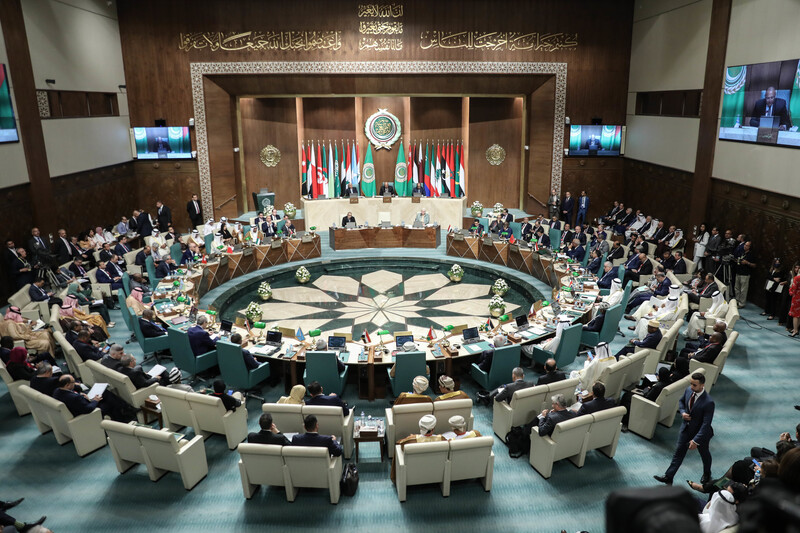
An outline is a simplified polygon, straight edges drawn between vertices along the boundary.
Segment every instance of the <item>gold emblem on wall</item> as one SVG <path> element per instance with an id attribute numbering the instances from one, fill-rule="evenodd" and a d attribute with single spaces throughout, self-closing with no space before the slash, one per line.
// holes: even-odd
<path id="1" fill-rule="evenodd" d="M 279 162 L 281 158 L 281 153 L 274 145 L 268 145 L 260 151 L 260 159 L 263 164 L 268 167 L 275 167 Z"/>
<path id="2" fill-rule="evenodd" d="M 486 158 L 488 162 L 492 165 L 497 166 L 501 164 L 504 160 L 506 156 L 506 151 L 502 147 L 497 144 L 494 144 L 486 150 Z"/>

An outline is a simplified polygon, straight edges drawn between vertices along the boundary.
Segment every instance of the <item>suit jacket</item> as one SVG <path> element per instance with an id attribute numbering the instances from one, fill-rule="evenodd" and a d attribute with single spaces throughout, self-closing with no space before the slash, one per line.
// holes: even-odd
<path id="1" fill-rule="evenodd" d="M 121 367 L 121 361 L 117 359 L 111 357 L 107 354 L 101 359 L 100 363 L 104 366 L 113 370 L 119 371 Z"/>
<path id="2" fill-rule="evenodd" d="M 84 343 L 78 340 L 76 340 L 73 345 L 76 351 L 83 361 L 92 360 L 99 361 L 103 358 L 103 353 L 97 348 L 93 345 Z"/>
<path id="3" fill-rule="evenodd" d="M 566 374 L 561 371 L 555 371 L 551 373 L 548 372 L 538 378 L 536 385 L 543 385 L 561 381 L 566 379 Z"/>
<path id="4" fill-rule="evenodd" d="M 470 226 L 469 231 L 474 232 L 478 234 L 482 234 L 484 231 L 484 225 L 479 223 L 477 226 L 474 223 Z"/>
<path id="5" fill-rule="evenodd" d="M 506 384 L 501 392 L 495 396 L 495 401 L 504 401 L 509 404 L 513 395 L 517 390 L 521 390 L 532 386 L 532 383 L 527 382 L 521 379 L 520 379 L 510 383 Z"/>
<path id="6" fill-rule="evenodd" d="M 216 349 L 216 341 L 212 339 L 209 333 L 200 326 L 195 325 L 188 329 L 187 334 L 193 353 L 196 356 L 202 355 Z"/>
<path id="7" fill-rule="evenodd" d="M 118 263 L 116 263 L 109 261 L 106 265 L 106 270 L 112 278 L 119 277 L 121 278 L 124 272 Z M 101 260 L 102 258 L 102 251 L 101 253 Z"/>
<path id="8" fill-rule="evenodd" d="M 102 248 L 99 252 L 99 258 L 100 260 L 109 263 L 113 253 L 112 251 L 108 251 Z"/>
<path id="9" fill-rule="evenodd" d="M 188 262 L 193 261 L 194 257 L 194 256 L 193 252 L 189 249 L 187 248 L 183 253 L 180 260 L 180 265 L 184 265 Z"/>
<path id="10" fill-rule="evenodd" d="M 575 202 L 573 197 L 566 198 L 565 196 L 564 202 L 563 200 L 561 208 L 562 214 L 565 210 L 569 216 L 573 213 Z"/>
<path id="11" fill-rule="evenodd" d="M 79 416 L 85 414 L 91 413 L 94 409 L 98 407 L 98 402 L 89 400 L 74 390 L 68 390 L 57 388 L 53 393 L 53 397 L 57 400 L 65 404 L 73 416 Z"/>
<path id="12" fill-rule="evenodd" d="M 567 409 L 565 409 L 560 411 L 552 410 L 543 418 L 539 419 L 538 432 L 540 436 L 548 436 L 552 434 L 556 426 L 559 422 L 571 419 L 577 417 L 576 413 Z"/>
<path id="13" fill-rule="evenodd" d="M 49 246 L 45 238 L 40 235 L 38 239 L 34 237 L 31 237 L 28 242 L 28 248 L 30 252 L 32 258 L 34 259 L 41 253 L 49 253 Z"/>
<path id="14" fill-rule="evenodd" d="M 275 445 L 287 446 L 291 444 L 288 438 L 282 433 L 273 433 L 269 430 L 260 430 L 262 431 L 249 433 L 247 439 L 248 443 Z"/>
<path id="15" fill-rule="evenodd" d="M 335 406 L 340 406 L 342 409 L 344 417 L 348 415 L 349 409 L 344 401 L 340 398 L 341 397 L 321 394 L 316 396 L 312 396 L 310 399 L 306 400 L 306 405 Z"/>
<path id="16" fill-rule="evenodd" d="M 785 125 L 788 129 L 792 124 L 787 112 L 786 100 L 775 97 L 772 108 L 772 116 L 780 117 L 780 125 Z M 755 127 L 759 127 L 761 117 L 766 114 L 766 98 L 758 99 L 754 106 L 751 119 L 750 120 L 750 126 Z"/>
<path id="17" fill-rule="evenodd" d="M 579 245 L 575 248 L 567 251 L 567 256 L 573 259 L 578 262 L 582 262 L 586 254 L 584 247 Z"/>
<path id="18" fill-rule="evenodd" d="M 259 367 L 260 365 L 249 351 L 245 349 L 242 349 L 242 354 L 247 370 L 252 370 Z"/>
<path id="19" fill-rule="evenodd" d="M 95 272 L 95 277 L 98 283 L 107 283 L 111 285 L 111 290 L 116 290 L 122 288 L 122 280 L 114 281 L 111 277 L 109 273 L 103 270 L 97 269 Z"/>
<path id="20" fill-rule="evenodd" d="M 550 229 L 561 229 L 561 223 L 559 220 L 553 221 L 551 220 L 549 225 Z"/>
<path id="21" fill-rule="evenodd" d="M 715 292 L 719 290 L 716 282 L 713 282 L 707 285 L 706 285 L 698 292 L 699 296 L 704 297 L 710 297 Z"/>
<path id="22" fill-rule="evenodd" d="M 589 323 L 583 326 L 583 331 L 596 332 L 600 332 L 604 323 L 605 313 L 601 314 L 597 314 Z"/>
<path id="23" fill-rule="evenodd" d="M 358 196 L 359 196 L 359 190 L 352 186 L 348 186 L 344 191 L 342 195 L 343 197 Z"/>
<path id="24" fill-rule="evenodd" d="M 529 222 L 527 223 L 523 223 L 521 226 L 521 235 L 524 240 L 531 240 L 533 233 L 533 227 Z"/>
<path id="25" fill-rule="evenodd" d="M 134 260 L 135 265 L 142 267 L 146 267 L 146 259 L 147 255 L 145 254 L 144 250 L 140 250 L 135 257 L 135 262 Z"/>
<path id="26" fill-rule="evenodd" d="M 618 273 L 618 269 L 613 268 L 608 272 L 603 274 L 603 275 L 597 283 L 598 287 L 603 288 L 610 289 L 612 282 L 616 278 Z"/>
<path id="27" fill-rule="evenodd" d="M 633 341 L 633 345 L 638 347 L 655 349 L 660 342 L 663 336 L 659 328 L 654 333 L 648 333 L 644 339 L 640 341 L 639 340 Z"/>
<path id="28" fill-rule="evenodd" d="M 711 255 L 718 251 L 721 245 L 722 241 L 722 237 L 719 233 L 710 237 L 706 247 L 706 251 Z"/>
<path id="29" fill-rule="evenodd" d="M 54 391 L 59 388 L 59 377 L 54 376 L 46 377 L 34 376 L 30 381 L 30 386 L 31 388 L 48 396 L 53 396 Z"/>
<path id="30" fill-rule="evenodd" d="M 219 394 L 215 393 L 210 395 L 214 397 L 220 398 L 224 406 L 227 411 L 235 411 L 238 407 L 242 405 L 242 402 L 230 395 L 225 392 Z"/>
<path id="31" fill-rule="evenodd" d="M 588 264 L 587 270 L 593 274 L 597 275 L 599 273 L 601 265 L 600 258 L 598 257 L 594 259 Z"/>
<path id="32" fill-rule="evenodd" d="M 346 216 L 342 218 L 342 227 L 345 227 L 349 222 L 355 223 L 356 221 L 355 217 L 351 216 L 350 217 Z"/>
<path id="33" fill-rule="evenodd" d="M 688 387 L 679 401 L 679 411 L 682 416 L 685 413 L 689 412 L 691 420 L 687 421 L 682 419 L 680 430 L 681 436 L 692 440 L 699 445 L 707 445 L 714 434 L 712 423 L 715 407 L 714 399 L 710 397 L 709 392 L 705 392 L 696 399 L 691 411 L 688 410 L 690 399 L 693 393 Z"/>
<path id="34" fill-rule="evenodd" d="M 317 433 L 302 433 L 294 436 L 292 440 L 292 445 L 299 446 L 305 446 L 322 447 L 327 448 L 331 456 L 336 457 L 342 455 L 343 450 L 341 444 L 328 435 L 321 435 Z"/>
<path id="35" fill-rule="evenodd" d="M 662 227 L 662 228 L 656 230 L 652 237 L 648 240 L 652 242 L 656 242 L 660 240 L 665 236 L 666 236 L 668 232 L 667 228 Z"/>
<path id="36" fill-rule="evenodd" d="M 638 270 L 638 274 L 641 275 L 645 275 L 652 274 L 653 270 L 653 266 L 652 261 L 648 260 L 645 260 L 641 265 Z"/>
<path id="37" fill-rule="evenodd" d="M 29 296 L 32 301 L 36 302 L 49 300 L 47 293 L 41 288 L 33 284 L 31 284 L 28 291 Z"/>
<path id="38" fill-rule="evenodd" d="M 685 261 L 682 257 L 681 259 L 675 262 L 675 264 L 672 269 L 674 274 L 683 274 L 687 273 L 687 266 Z"/>
<path id="39" fill-rule="evenodd" d="M 590 203 L 589 198 L 588 196 L 581 196 L 578 200 L 578 211 L 581 212 L 581 211 L 585 212 L 588 208 Z"/>
<path id="40" fill-rule="evenodd" d="M 387 192 L 392 195 L 394 196 L 395 194 L 395 190 L 393 186 L 394 185 L 382 185 L 379 191 L 379 195 L 383 195 L 387 193 Z"/>
<path id="41" fill-rule="evenodd" d="M 186 209 L 189 216 L 192 221 L 198 220 L 202 221 L 202 207 L 199 200 L 197 202 L 197 209 L 195 209 L 194 203 L 191 199 L 187 203 Z"/>
<path id="42" fill-rule="evenodd" d="M 583 403 L 577 412 L 578 416 L 590 414 L 615 407 L 616 403 L 612 398 L 595 398 L 591 400 Z"/>
<path id="43" fill-rule="evenodd" d="M 69 271 L 73 273 L 77 278 L 82 278 L 86 277 L 86 273 L 87 271 L 83 266 L 79 267 L 75 264 L 74 263 L 69 266 Z"/>
<path id="44" fill-rule="evenodd" d="M 172 223 L 171 211 L 166 205 L 162 205 L 162 206 L 157 212 L 157 218 L 159 227 L 162 232 L 166 232 L 168 230 L 168 226 Z"/>
<path id="45" fill-rule="evenodd" d="M 156 266 L 155 273 L 157 278 L 163 278 L 169 276 L 171 270 L 170 265 L 166 261 L 162 261 Z"/>
<path id="46" fill-rule="evenodd" d="M 58 258 L 59 265 L 70 261 L 75 253 L 74 249 L 71 247 L 68 241 L 66 242 L 60 237 L 55 240 L 54 251 Z"/>
<path id="47" fill-rule="evenodd" d="M 159 382 L 159 378 L 150 376 L 144 372 L 141 366 L 137 365 L 132 368 L 128 367 L 120 367 L 117 371 L 129 377 L 134 387 L 138 390 Z"/>
<path id="48" fill-rule="evenodd" d="M 693 357 L 693 359 L 699 362 L 713 364 L 723 348 L 723 344 L 714 344 L 710 343 L 705 346 L 697 351 Z"/>
<path id="49" fill-rule="evenodd" d="M 77 334 L 74 330 L 70 330 L 65 332 L 65 338 L 69 344 L 73 346 L 73 348 L 77 338 Z"/>
<path id="50" fill-rule="evenodd" d="M 501 221 L 510 223 L 514 221 L 514 216 L 510 213 L 506 213 L 501 215 Z"/>
<path id="51" fill-rule="evenodd" d="M 613 248 L 608 252 L 606 260 L 610 261 L 614 261 L 613 260 L 622 258 L 624 254 L 624 249 L 620 246 L 615 249 Z"/>
<path id="52" fill-rule="evenodd" d="M 149 213 L 142 211 L 136 219 L 137 231 L 141 237 L 151 236 L 153 227 L 150 221 Z"/>
<path id="53" fill-rule="evenodd" d="M 162 336 L 167 334 L 167 331 L 160 325 L 152 322 L 142 317 L 138 317 L 139 325 L 143 335 L 146 338 L 150 338 Z"/>
<path id="54" fill-rule="evenodd" d="M 551 245 L 550 239 L 548 235 L 544 234 L 543 234 L 541 238 L 537 241 L 542 246 L 546 247 L 550 247 Z"/>

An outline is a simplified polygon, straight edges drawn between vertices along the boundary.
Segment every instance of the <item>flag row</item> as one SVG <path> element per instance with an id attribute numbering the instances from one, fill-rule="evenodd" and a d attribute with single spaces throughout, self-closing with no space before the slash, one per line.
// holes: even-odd
<path id="1" fill-rule="evenodd" d="M 371 197 L 377 195 L 376 178 L 371 145 L 368 144 L 362 167 L 358 144 L 350 140 L 338 142 L 311 141 L 300 146 L 302 195 L 311 198 L 335 198 L 356 195 Z M 461 197 L 465 195 L 466 187 L 463 142 L 455 141 L 412 143 L 406 152 L 401 141 L 398 147 L 393 183 L 394 192 L 399 196 L 411 196 L 416 193 L 429 197 Z M 391 182 L 392 178 L 385 178 L 383 182 Z"/>

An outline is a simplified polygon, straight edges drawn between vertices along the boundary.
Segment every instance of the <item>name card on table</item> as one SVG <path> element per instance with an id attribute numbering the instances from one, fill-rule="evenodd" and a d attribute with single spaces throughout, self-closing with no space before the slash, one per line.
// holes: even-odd
<path id="1" fill-rule="evenodd" d="M 494 246 L 494 242 L 492 238 L 488 236 L 486 238 L 485 236 L 482 242 L 484 246 Z"/>
<path id="2" fill-rule="evenodd" d="M 350 196 L 349 199 L 349 203 L 352 204 L 358 204 L 359 202 L 359 198 L 356 196 Z"/>
<path id="3" fill-rule="evenodd" d="M 392 197 L 390 196 L 383 196 L 382 199 L 383 199 L 383 203 L 392 203 Z"/>
<path id="4" fill-rule="evenodd" d="M 282 244 L 280 239 L 273 239 L 270 244 L 270 248 L 273 249 L 277 249 L 281 248 Z"/>
<path id="5" fill-rule="evenodd" d="M 419 196 L 412 196 L 411 200 L 412 204 L 419 203 L 420 203 L 421 197 Z"/>
<path id="6" fill-rule="evenodd" d="M 510 251 L 518 253 L 519 251 L 519 245 L 515 244 L 510 244 L 509 247 Z"/>
<path id="7" fill-rule="evenodd" d="M 461 233 L 454 233 L 453 236 L 453 240 L 456 241 L 464 241 L 464 235 Z"/>

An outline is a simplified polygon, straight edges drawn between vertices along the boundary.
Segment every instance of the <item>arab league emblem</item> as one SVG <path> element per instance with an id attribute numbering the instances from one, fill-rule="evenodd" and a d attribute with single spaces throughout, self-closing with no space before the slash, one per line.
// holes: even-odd
<path id="1" fill-rule="evenodd" d="M 380 109 L 367 119 L 365 125 L 365 134 L 376 150 L 385 147 L 388 151 L 401 135 L 401 125 L 399 119 L 385 109 Z"/>
<path id="2" fill-rule="evenodd" d="M 365 183 L 370 183 L 374 182 L 375 176 L 374 164 L 370 163 L 365 163 L 363 169 L 362 178 Z"/>

